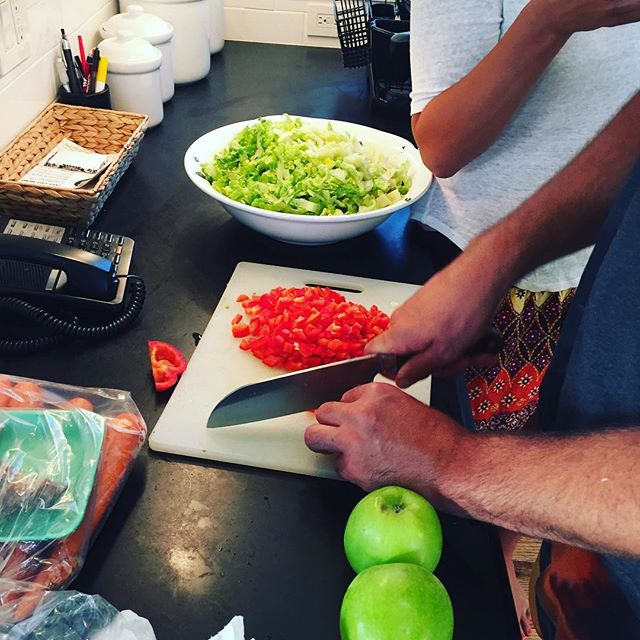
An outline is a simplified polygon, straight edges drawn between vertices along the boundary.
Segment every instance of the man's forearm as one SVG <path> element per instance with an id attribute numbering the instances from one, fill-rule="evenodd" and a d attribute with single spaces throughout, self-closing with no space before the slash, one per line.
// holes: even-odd
<path id="1" fill-rule="evenodd" d="M 472 260 L 474 254 L 483 255 L 490 252 L 495 258 L 490 276 L 508 286 L 538 266 L 589 245 L 594 242 L 618 191 L 624 182 L 634 162 L 640 155 L 640 92 L 621 111 L 575 159 L 505 219 L 472 241 L 466 251 Z"/>
<path id="2" fill-rule="evenodd" d="M 638 472 L 640 461 L 640 430 L 630 429 L 591 434 L 566 436 L 533 436 L 468 434 L 452 452 L 437 481 L 439 491 L 445 500 L 472 517 L 532 536 L 553 540 L 598 551 L 620 554 L 640 555 L 640 487 Z"/>

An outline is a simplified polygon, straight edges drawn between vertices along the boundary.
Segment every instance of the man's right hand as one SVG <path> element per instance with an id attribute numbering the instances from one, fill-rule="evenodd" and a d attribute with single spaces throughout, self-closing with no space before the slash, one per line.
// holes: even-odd
<path id="1" fill-rule="evenodd" d="M 470 366 L 486 366 L 495 363 L 495 354 L 467 355 L 467 351 L 483 336 L 492 319 L 506 286 L 488 273 L 488 256 L 482 250 L 465 252 L 446 268 L 436 274 L 392 314 L 389 329 L 366 345 L 366 352 L 405 354 L 416 354 L 401 368 L 396 377 L 396 383 L 401 387 L 406 387 L 432 373 L 447 375 L 461 371 Z"/>

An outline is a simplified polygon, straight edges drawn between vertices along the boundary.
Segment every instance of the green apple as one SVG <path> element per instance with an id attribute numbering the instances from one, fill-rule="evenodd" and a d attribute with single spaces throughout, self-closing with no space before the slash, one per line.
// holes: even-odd
<path id="1" fill-rule="evenodd" d="M 398 562 L 422 565 L 427 571 L 433 571 L 439 562 L 442 550 L 442 531 L 440 522 L 436 511 L 426 499 L 411 490 L 397 486 L 387 486 L 376 490 L 364 497 L 354 508 L 347 522 L 344 535 L 344 546 L 347 559 L 356 573 L 375 565 Z"/>
<path id="2" fill-rule="evenodd" d="M 394 563 L 370 567 L 356 576 L 345 593 L 340 612 L 340 640 L 451 640 L 454 626 L 452 605 L 446 590 L 437 577 L 418 564 Z"/>

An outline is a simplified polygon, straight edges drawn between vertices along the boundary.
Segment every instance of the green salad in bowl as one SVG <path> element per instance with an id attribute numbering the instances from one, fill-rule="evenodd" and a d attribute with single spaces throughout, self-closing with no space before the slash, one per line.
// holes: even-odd
<path id="1" fill-rule="evenodd" d="M 285 213 L 312 216 L 337 216 L 375 211 L 404 200 L 411 187 L 410 164 L 407 159 L 385 155 L 379 147 L 363 142 L 350 132 L 336 130 L 330 121 L 320 126 L 286 115 L 280 120 L 261 119 L 236 133 L 227 146 L 208 160 L 200 163 L 201 174 L 215 190 L 232 200 L 261 209 Z"/>
<path id="2" fill-rule="evenodd" d="M 274 239 L 295 244 L 314 245 L 334 243 L 364 234 L 381 224 L 396 212 L 404 209 L 424 195 L 430 184 L 432 176 L 412 143 L 401 137 L 363 125 L 337 120 L 280 114 L 224 125 L 202 135 L 189 146 L 184 157 L 185 171 L 194 185 L 215 202 L 210 212 L 215 216 L 220 215 L 220 207 L 240 223 Z"/>

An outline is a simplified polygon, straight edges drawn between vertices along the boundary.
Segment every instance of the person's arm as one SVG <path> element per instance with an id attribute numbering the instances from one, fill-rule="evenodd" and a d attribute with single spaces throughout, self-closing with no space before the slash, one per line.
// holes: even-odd
<path id="1" fill-rule="evenodd" d="M 488 148 L 504 129 L 559 51 L 574 32 L 590 30 L 603 26 L 612 26 L 640 20 L 640 0 L 623 0 L 618 3 L 604 3 L 599 0 L 532 0 L 523 10 L 504 36 L 470 72 L 430 101 L 421 112 L 412 117 L 413 134 L 425 165 L 438 177 L 450 177 Z M 423 54 L 418 44 L 412 53 L 412 68 L 421 64 L 436 64 L 416 60 L 416 56 L 429 55 L 429 44 Z M 428 38 L 419 31 L 423 26 L 412 22 L 412 38 Z M 465 34 L 464 23 L 456 26 L 463 38 Z M 421 14 L 428 23 L 429 15 L 423 8 Z M 420 75 L 416 74 L 416 80 L 419 90 Z"/>
<path id="2" fill-rule="evenodd" d="M 534 537 L 549 539 L 598 551 L 640 556 L 640 484 L 637 479 L 640 462 L 640 427 L 623 430 L 568 436 L 511 436 L 502 434 L 468 439 L 457 443 L 455 453 L 438 478 L 437 487 L 445 499 L 474 518 L 490 522 Z"/>
<path id="3" fill-rule="evenodd" d="M 510 215 L 472 241 L 460 257 L 432 278 L 392 314 L 390 328 L 367 345 L 367 351 L 407 354 L 417 353 L 399 372 L 396 381 L 401 386 L 407 386 L 434 371 L 447 372 L 462 370 L 470 364 L 488 364 L 487 358 L 470 360 L 462 355 L 480 336 L 487 327 L 504 292 L 524 275 L 539 265 L 593 243 L 615 197 L 636 158 L 640 155 L 640 94 L 639 92 L 586 148 L 566 167 Z"/>
<path id="4" fill-rule="evenodd" d="M 341 476 L 367 490 L 390 484 L 405 486 L 425 496 L 439 509 L 489 522 L 525 534 L 604 552 L 640 556 L 640 486 L 637 479 L 640 462 L 640 428 L 571 436 L 488 435 L 468 432 L 448 417 L 388 384 L 372 383 L 347 392 L 341 402 L 326 403 L 316 410 L 317 422 L 306 429 L 305 442 L 314 451 L 336 454 L 336 467 Z"/>

